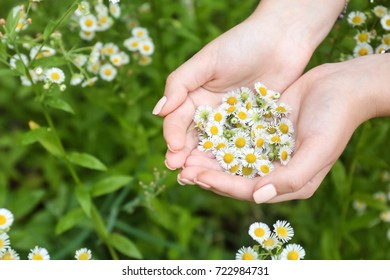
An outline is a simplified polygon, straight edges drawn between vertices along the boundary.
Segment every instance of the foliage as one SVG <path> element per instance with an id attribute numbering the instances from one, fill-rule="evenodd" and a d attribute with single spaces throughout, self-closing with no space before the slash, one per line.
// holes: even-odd
<path id="1" fill-rule="evenodd" d="M 77 248 L 86 247 L 92 250 L 94 259 L 233 259 L 238 248 L 250 241 L 246 233 L 249 224 L 260 220 L 270 224 L 277 219 L 288 220 L 297 230 L 295 240 L 305 248 L 307 259 L 390 259 L 390 245 L 380 213 L 390 209 L 389 202 L 375 200 L 372 194 L 378 191 L 388 194 L 390 153 L 385 144 L 390 140 L 389 124 L 386 120 L 378 119 L 367 122 L 357 130 L 343 154 L 314 196 L 306 201 L 294 201 L 269 205 L 257 205 L 225 198 L 192 186 L 181 187 L 176 181 L 177 172 L 165 170 L 164 161 L 166 146 L 162 134 L 162 120 L 150 114 L 154 105 L 162 95 L 167 75 L 209 41 L 247 17 L 256 5 L 258 1 L 152 0 L 147 2 L 138 0 L 120 1 L 121 15 L 108 30 L 97 33 L 92 41 L 82 40 L 72 16 L 81 1 L 66 0 L 62 1 L 44 0 L 36 4 L 25 0 L 0 2 L 0 18 L 6 19 L 7 33 L 3 28 L 1 32 L 15 47 L 9 47 L 3 39 L 0 44 L 0 113 L 0 208 L 8 208 L 14 215 L 15 220 L 9 236 L 14 249 L 18 251 L 22 259 L 26 259 L 30 249 L 36 246 L 47 248 L 52 259 L 72 259 Z M 118 68 L 116 77 L 110 81 L 99 78 L 92 87 L 72 86 L 68 82 L 75 71 L 88 72 L 70 63 L 72 55 L 76 53 L 89 54 L 96 42 L 113 42 L 125 51 L 124 41 L 130 37 L 132 28 L 137 25 L 147 28 L 155 47 L 151 63 L 144 65 L 138 63 L 139 54 L 128 52 L 130 62 Z M 30 86 L 21 86 L 21 74 L 33 81 L 21 59 L 16 59 L 15 67 L 11 69 L 10 60 L 12 56 L 34 46 L 46 45 L 51 43 L 58 53 L 54 57 L 36 59 L 27 66 L 47 69 L 58 67 L 64 71 L 66 89 L 55 83 L 38 82 Z M 353 33 L 345 21 L 339 21 L 312 57 L 308 69 L 322 63 L 337 61 L 343 53 L 350 54 L 354 47 Z M 17 19 L 9 10 L 23 3 L 31 21 L 26 28 L 16 32 Z M 357 0 L 350 3 L 349 10 L 364 10 L 370 7 L 368 1 Z M 366 211 L 357 213 L 352 206 L 356 199 L 367 205 Z M 386 1 L 374 1 L 384 5 Z"/>

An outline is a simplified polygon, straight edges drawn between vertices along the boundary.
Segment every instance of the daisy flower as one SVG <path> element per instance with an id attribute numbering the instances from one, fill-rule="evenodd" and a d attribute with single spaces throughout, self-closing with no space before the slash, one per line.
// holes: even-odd
<path id="1" fill-rule="evenodd" d="M 97 30 L 98 28 L 98 22 L 96 17 L 92 14 L 87 14 L 87 15 L 80 17 L 79 22 L 80 28 L 84 31 L 89 32 L 93 32 Z"/>
<path id="2" fill-rule="evenodd" d="M 382 203 L 386 203 L 387 198 L 386 193 L 385 193 L 381 191 L 377 191 L 379 192 L 375 192 L 373 195 L 373 198 L 378 201 Z"/>
<path id="3" fill-rule="evenodd" d="M 293 236 L 294 235 L 294 231 L 289 222 L 279 220 L 273 225 L 274 229 L 273 231 L 280 240 L 284 243 L 288 242 Z"/>
<path id="4" fill-rule="evenodd" d="M 119 52 L 119 47 L 114 43 L 111 42 L 109 43 L 104 44 L 101 50 L 101 52 L 103 55 L 110 56 Z"/>
<path id="5" fill-rule="evenodd" d="M 56 54 L 56 50 L 50 47 L 46 46 L 34 46 L 30 51 L 30 59 L 37 59 L 45 57 L 50 57 L 55 55 Z"/>
<path id="6" fill-rule="evenodd" d="M 370 44 L 366 43 L 360 43 L 362 44 L 357 44 L 353 51 L 355 57 L 358 57 L 373 54 L 374 51 L 372 46 Z"/>
<path id="7" fill-rule="evenodd" d="M 48 82 L 59 84 L 63 83 L 65 79 L 65 75 L 63 71 L 61 69 L 54 67 L 50 68 L 45 71 L 45 77 Z"/>
<path id="8" fill-rule="evenodd" d="M 131 38 L 126 39 L 123 44 L 129 51 L 137 51 L 139 47 L 140 43 L 140 39 L 137 37 L 129 37 Z"/>
<path id="9" fill-rule="evenodd" d="M 226 139 L 223 137 L 217 137 L 215 141 L 215 150 L 217 151 L 225 148 L 228 147 L 228 143 L 227 139 Z"/>
<path id="10" fill-rule="evenodd" d="M 146 56 L 152 55 L 153 53 L 155 48 L 153 42 L 150 40 L 142 40 L 139 44 L 138 49 L 141 55 Z"/>
<path id="11" fill-rule="evenodd" d="M 94 74 L 98 74 L 101 67 L 101 62 L 99 61 L 94 62 L 96 63 L 92 63 L 88 62 L 87 67 L 86 67 L 88 71 Z"/>
<path id="12" fill-rule="evenodd" d="M 383 29 L 388 30 L 390 30 L 390 14 L 387 14 L 383 16 L 380 21 L 383 28 Z"/>
<path id="13" fill-rule="evenodd" d="M 350 13 L 349 14 L 347 19 L 349 24 L 353 26 L 359 26 L 363 25 L 366 21 L 366 16 L 363 12 L 357 11 L 353 11 Z"/>
<path id="14" fill-rule="evenodd" d="M 250 247 L 241 247 L 236 254 L 236 260 L 255 260 L 258 258 L 258 254 L 255 250 Z"/>
<path id="15" fill-rule="evenodd" d="M 121 10 L 120 6 L 115 4 L 116 3 L 111 3 L 109 6 L 109 11 L 111 15 L 115 18 L 119 18 L 121 14 Z"/>
<path id="16" fill-rule="evenodd" d="M 376 16 L 381 18 L 382 17 L 386 15 L 388 11 L 386 7 L 379 5 L 373 8 L 373 12 Z"/>
<path id="17" fill-rule="evenodd" d="M 41 247 L 35 246 L 35 248 L 31 249 L 29 254 L 28 257 L 29 260 L 50 260 L 50 256 L 47 250 L 47 249 Z"/>
<path id="18" fill-rule="evenodd" d="M 301 246 L 298 244 L 288 244 L 283 250 L 281 253 L 281 260 L 300 260 L 304 258 L 305 256 L 305 251 L 302 246 Z"/>
<path id="19" fill-rule="evenodd" d="M 89 86 L 89 87 L 93 86 L 98 79 L 98 77 L 94 77 L 90 78 L 84 81 L 81 85 L 83 87 Z"/>
<path id="20" fill-rule="evenodd" d="M 289 135 L 293 134 L 294 130 L 293 125 L 291 120 L 284 118 L 280 120 L 277 126 L 279 132 L 283 134 L 287 134 Z"/>
<path id="21" fill-rule="evenodd" d="M 99 14 L 97 17 L 97 25 L 96 30 L 99 31 L 105 31 L 109 29 L 113 24 L 113 19 L 106 14 Z"/>
<path id="22" fill-rule="evenodd" d="M 216 138 L 215 137 L 211 138 L 205 137 L 207 138 L 202 139 L 199 144 L 198 147 L 199 150 L 202 151 L 206 151 L 210 150 L 214 148 L 216 144 L 215 141 Z"/>
<path id="23" fill-rule="evenodd" d="M 153 59 L 149 56 L 140 56 L 139 61 L 138 60 L 139 65 L 144 66 L 151 64 L 152 60 Z"/>
<path id="24" fill-rule="evenodd" d="M 76 16 L 80 17 L 84 15 L 86 15 L 90 13 L 90 3 L 87 1 L 82 1 L 78 6 L 78 7 L 75 12 Z"/>
<path id="25" fill-rule="evenodd" d="M 11 248 L 6 248 L 8 249 L 1 253 L 0 254 L 0 260 L 20 260 L 19 254 L 13 249 Z"/>
<path id="26" fill-rule="evenodd" d="M 228 173 L 238 175 L 242 175 L 242 169 L 241 165 L 237 164 L 235 165 L 234 165 L 227 170 L 225 171 Z"/>
<path id="27" fill-rule="evenodd" d="M 271 233 L 271 231 L 267 224 L 260 222 L 254 222 L 256 223 L 251 224 L 249 228 L 248 233 L 254 240 L 261 244 L 262 244 L 262 242 L 270 237 Z"/>
<path id="28" fill-rule="evenodd" d="M 279 241 L 274 233 L 271 233 L 269 237 L 265 239 L 261 242 L 261 246 L 265 249 L 269 251 L 270 251 L 277 247 L 279 243 Z"/>
<path id="29" fill-rule="evenodd" d="M 148 30 L 145 28 L 141 27 L 137 26 L 139 27 L 134 27 L 132 30 L 132 35 L 136 37 L 141 38 L 143 39 L 148 38 Z"/>
<path id="30" fill-rule="evenodd" d="M 287 147 L 281 147 L 278 154 L 278 157 L 282 165 L 286 165 L 289 161 L 291 158 L 291 149 Z"/>
<path id="31" fill-rule="evenodd" d="M 362 213 L 366 210 L 367 206 L 367 204 L 362 201 L 358 200 L 354 200 L 353 203 L 353 207 L 358 213 Z"/>
<path id="32" fill-rule="evenodd" d="M 120 2 L 120 0 L 111 0 L 110 1 L 112 4 L 116 4 Z"/>
<path id="33" fill-rule="evenodd" d="M 237 90 L 233 90 L 235 91 L 231 91 L 224 95 L 223 99 L 223 103 L 226 103 L 231 106 L 235 106 L 239 104 L 240 102 L 240 92 Z"/>
<path id="34" fill-rule="evenodd" d="M 254 178 L 256 176 L 257 172 L 258 171 L 254 168 L 249 166 L 242 166 L 240 172 L 240 173 L 243 177 L 250 178 Z"/>
<path id="35" fill-rule="evenodd" d="M 112 64 L 117 67 L 119 67 L 125 64 L 124 56 L 123 53 L 118 53 L 110 55 L 109 59 Z"/>
<path id="36" fill-rule="evenodd" d="M 357 43 L 369 43 L 371 41 L 372 37 L 371 33 L 366 30 L 361 30 L 363 31 L 358 31 L 354 38 L 355 39 Z"/>
<path id="37" fill-rule="evenodd" d="M 267 160 L 268 159 L 264 159 L 260 161 L 256 168 L 257 168 L 258 173 L 260 176 L 264 176 L 270 173 L 274 168 L 274 167 L 271 161 Z"/>
<path id="38" fill-rule="evenodd" d="M 390 46 L 390 33 L 386 34 L 383 34 L 381 40 L 382 43 L 387 46 Z"/>
<path id="39" fill-rule="evenodd" d="M 99 15 L 104 14 L 108 14 L 108 7 L 104 4 L 100 2 L 100 3 L 95 4 L 94 8 L 97 14 Z"/>
<path id="40" fill-rule="evenodd" d="M 0 253 L 2 253 L 8 249 L 10 245 L 10 242 L 9 237 L 7 233 L 3 232 L 4 233 L 0 233 Z"/>
<path id="41" fill-rule="evenodd" d="M 226 111 L 222 110 L 218 108 L 211 112 L 210 119 L 216 121 L 214 122 L 223 123 L 221 124 L 225 123 L 226 119 Z"/>
<path id="42" fill-rule="evenodd" d="M 71 85 L 74 86 L 81 84 L 82 80 L 83 82 L 84 76 L 82 74 L 78 74 L 76 73 L 72 75 L 70 82 Z"/>
<path id="43" fill-rule="evenodd" d="M 85 55 L 76 55 L 76 56 L 72 58 L 73 63 L 77 65 L 78 67 L 82 67 L 83 66 L 87 63 L 88 59 L 89 58 Z"/>
<path id="44" fill-rule="evenodd" d="M 389 210 L 387 211 L 382 211 L 380 214 L 380 219 L 384 222 L 390 222 L 390 212 Z"/>
<path id="45" fill-rule="evenodd" d="M 263 98 L 269 99 L 271 97 L 271 93 L 268 89 L 266 85 L 260 82 L 256 82 L 254 86 L 257 93 Z"/>
<path id="46" fill-rule="evenodd" d="M 206 134 L 209 136 L 221 136 L 223 133 L 223 129 L 222 125 L 216 122 L 212 121 L 208 123 L 207 124 L 205 130 Z"/>
<path id="47" fill-rule="evenodd" d="M 242 151 L 241 162 L 244 167 L 249 167 L 253 168 L 258 165 L 261 159 L 261 156 L 259 152 L 252 148 L 244 148 Z"/>
<path id="48" fill-rule="evenodd" d="M 100 67 L 99 73 L 102 79 L 107 81 L 111 81 L 116 77 L 117 73 L 117 69 L 109 63 L 106 63 Z"/>
<path id="49" fill-rule="evenodd" d="M 283 117 L 288 115 L 291 111 L 291 107 L 288 105 L 284 103 L 281 103 L 276 106 L 276 107 L 272 109 L 272 112 L 274 115 Z"/>
<path id="50" fill-rule="evenodd" d="M 238 164 L 238 154 L 236 150 L 236 149 L 227 147 L 229 148 L 222 149 L 217 151 L 216 154 L 216 158 L 219 163 L 224 169 L 228 169 Z"/>
<path id="51" fill-rule="evenodd" d="M 91 260 L 92 256 L 91 250 L 86 248 L 82 248 L 78 250 L 75 253 L 75 259 L 78 260 Z"/>
<path id="52" fill-rule="evenodd" d="M 255 132 L 255 135 L 253 141 L 254 141 L 254 145 L 256 149 L 264 150 L 267 146 L 266 145 L 266 134 L 264 132 L 260 131 L 261 132 Z"/>
<path id="53" fill-rule="evenodd" d="M 17 64 L 17 60 L 18 61 L 22 60 L 20 61 L 24 64 L 23 65 L 27 66 L 29 62 L 27 56 L 23 54 L 17 55 L 19 54 L 16 54 L 12 56 L 9 61 L 10 67 L 12 69 L 16 69 Z"/>
<path id="54" fill-rule="evenodd" d="M 240 107 L 235 113 L 235 115 L 241 124 L 246 124 L 250 120 L 251 110 L 248 110 L 244 107 Z"/>
<path id="55" fill-rule="evenodd" d="M 249 147 L 250 143 L 250 139 L 248 134 L 242 131 L 239 131 L 233 136 L 231 140 L 234 147 L 238 149 L 241 149 Z"/>
<path id="56" fill-rule="evenodd" d="M 12 212 L 7 209 L 3 208 L 0 208 L 0 232 L 6 230 L 10 228 L 13 223 L 14 219 Z"/>
<path id="57" fill-rule="evenodd" d="M 254 95 L 251 89 L 250 89 L 246 87 L 241 87 L 240 92 L 240 96 L 241 102 L 245 103 L 246 102 L 250 99 L 254 100 L 253 99 L 253 95 Z M 251 109 L 249 108 L 248 108 L 246 109 Z"/>

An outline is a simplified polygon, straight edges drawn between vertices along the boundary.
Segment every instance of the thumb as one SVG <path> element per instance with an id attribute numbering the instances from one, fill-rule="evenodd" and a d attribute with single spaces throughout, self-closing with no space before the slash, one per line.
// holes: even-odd
<path id="1" fill-rule="evenodd" d="M 319 141 L 318 137 L 312 137 L 312 138 L 305 140 L 296 151 L 296 152 L 286 166 L 280 166 L 278 167 L 268 175 L 262 178 L 257 182 L 253 196 L 256 203 L 263 203 L 285 194 L 289 194 L 298 192 L 320 172 L 325 168 L 333 164 L 331 149 L 325 147 L 324 141 Z"/>
<path id="2" fill-rule="evenodd" d="M 165 116 L 179 107 L 185 100 L 188 94 L 206 83 L 212 78 L 214 69 L 211 59 L 212 55 L 205 55 L 201 52 L 195 55 L 170 74 L 167 78 L 163 97 L 158 102 L 153 110 L 153 114 L 163 116 Z"/>

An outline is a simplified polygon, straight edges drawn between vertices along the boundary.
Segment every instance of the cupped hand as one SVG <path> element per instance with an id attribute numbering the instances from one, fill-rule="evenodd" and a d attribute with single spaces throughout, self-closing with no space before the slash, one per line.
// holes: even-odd
<path id="1" fill-rule="evenodd" d="M 194 182 L 200 186 L 222 195 L 228 196 L 241 200 L 255 201 L 259 203 L 266 202 L 276 202 L 297 199 L 303 199 L 312 196 L 343 151 L 349 140 L 357 127 L 366 120 L 379 115 L 390 115 L 386 84 L 390 70 L 388 66 L 390 55 L 371 55 L 340 63 L 326 64 L 315 68 L 305 74 L 300 78 L 283 93 L 280 101 L 288 104 L 293 108 L 290 118 L 294 123 L 296 143 L 295 150 L 289 163 L 285 166 L 277 166 L 271 173 L 264 177 L 256 177 L 252 179 L 231 175 L 223 171 L 211 154 L 193 150 L 185 163 L 185 167 L 179 175 L 179 179 L 185 183 Z"/>

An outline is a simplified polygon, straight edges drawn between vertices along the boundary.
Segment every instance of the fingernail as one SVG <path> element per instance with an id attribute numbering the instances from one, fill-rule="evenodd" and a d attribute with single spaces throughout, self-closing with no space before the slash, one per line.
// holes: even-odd
<path id="1" fill-rule="evenodd" d="M 166 167 L 170 170 L 172 170 L 173 171 L 177 169 L 175 168 L 170 167 L 167 163 L 167 160 L 164 161 L 166 162 L 164 162 Z"/>
<path id="2" fill-rule="evenodd" d="M 163 96 L 157 103 L 154 108 L 152 112 L 154 115 L 158 115 L 161 111 L 161 110 L 165 104 L 167 100 L 166 96 Z"/>
<path id="3" fill-rule="evenodd" d="M 273 184 L 267 184 L 259 189 L 253 194 L 253 198 L 257 204 L 263 203 L 268 201 L 277 196 L 277 192 Z"/>
<path id="4" fill-rule="evenodd" d="M 202 182 L 195 180 L 195 184 L 199 185 L 201 187 L 206 189 L 210 189 L 212 187 Z"/>
<path id="5" fill-rule="evenodd" d="M 179 176 L 177 177 L 177 181 L 180 185 L 184 186 L 185 185 L 189 185 L 193 184 L 190 180 L 182 178 Z"/>
<path id="6" fill-rule="evenodd" d="M 168 150 L 172 152 L 172 153 L 176 153 L 177 151 L 171 148 L 171 147 L 168 143 L 167 146 Z"/>

